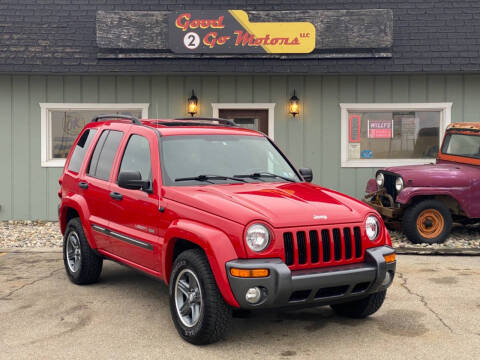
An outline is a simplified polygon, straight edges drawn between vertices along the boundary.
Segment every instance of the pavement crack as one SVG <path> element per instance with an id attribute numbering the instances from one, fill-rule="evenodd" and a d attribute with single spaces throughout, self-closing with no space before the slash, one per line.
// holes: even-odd
<path id="1" fill-rule="evenodd" d="M 440 323 L 452 333 L 454 333 L 453 329 L 448 325 L 436 311 L 432 309 L 426 300 L 424 296 L 415 292 L 408 287 L 407 282 L 407 278 L 401 273 L 397 271 L 396 273 L 401 280 L 402 280 L 400 284 L 408 293 L 414 296 L 416 296 L 426 309 L 430 311 L 440 322 Z"/>
<path id="2" fill-rule="evenodd" d="M 56 273 L 64 269 L 62 269 L 61 267 L 61 269 L 57 269 L 51 272 L 47 275 L 43 277 L 37 279 L 29 283 L 27 283 L 13 290 L 6 295 L 0 297 L 0 300 L 4 300 L 11 296 L 17 292 L 40 281 L 47 279 L 51 277 Z"/>

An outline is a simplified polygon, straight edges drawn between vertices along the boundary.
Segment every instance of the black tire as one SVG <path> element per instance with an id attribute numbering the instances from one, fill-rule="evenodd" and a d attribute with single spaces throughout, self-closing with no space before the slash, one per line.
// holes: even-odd
<path id="1" fill-rule="evenodd" d="M 79 218 L 73 218 L 67 224 L 63 242 L 63 254 L 64 264 L 68 277 L 73 283 L 81 285 L 95 283 L 98 279 L 101 273 L 103 264 L 103 258 L 99 256 L 91 249 L 85 236 L 81 222 Z M 75 235 L 80 243 L 78 247 L 80 255 L 80 259 L 78 263 L 78 268 L 72 267 L 74 265 L 69 265 L 69 261 L 67 257 L 67 247 L 71 248 L 71 245 L 68 245 L 69 241 L 74 241 Z"/>
<path id="2" fill-rule="evenodd" d="M 342 316 L 359 319 L 368 317 L 378 311 L 382 305 L 384 301 L 386 294 L 386 290 L 380 292 L 371 294 L 367 297 L 363 299 L 346 303 L 336 304 L 331 305 L 332 309 L 338 314 Z"/>
<path id="3" fill-rule="evenodd" d="M 421 201 L 406 209 L 402 221 L 402 228 L 404 233 L 412 243 L 426 243 L 430 244 L 439 243 L 443 243 L 449 235 L 452 227 L 453 220 L 449 208 L 443 203 L 437 200 L 430 199 Z M 434 221 L 433 223 L 437 225 L 438 230 L 432 234 L 433 236 L 429 235 L 417 227 L 417 219 L 426 212 L 430 212 L 443 218 L 439 221 Z M 433 222 L 428 219 L 425 221 Z M 431 231 L 428 228 L 427 231 Z"/>
<path id="4" fill-rule="evenodd" d="M 223 338 L 229 328 L 232 317 L 232 309 L 224 300 L 219 291 L 208 261 L 204 253 L 198 249 L 191 249 L 183 252 L 177 257 L 174 263 L 170 278 L 169 292 L 170 298 L 170 307 L 172 319 L 178 332 L 183 339 L 190 343 L 197 345 L 201 345 L 213 343 Z M 178 277 L 186 271 L 193 273 L 198 280 L 201 293 L 201 304 L 198 321 L 192 326 L 186 326 L 182 321 L 178 312 L 175 297 L 175 289 Z"/>

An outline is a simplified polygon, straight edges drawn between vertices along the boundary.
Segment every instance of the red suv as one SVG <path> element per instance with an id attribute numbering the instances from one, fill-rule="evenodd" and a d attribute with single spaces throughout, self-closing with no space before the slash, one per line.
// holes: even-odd
<path id="1" fill-rule="evenodd" d="M 142 271 L 164 281 L 169 287 L 171 316 L 179 333 L 185 340 L 195 344 L 211 343 L 223 337 L 235 309 L 258 309 L 330 305 L 340 315 L 363 318 L 377 311 L 383 303 L 387 289 L 392 283 L 396 264 L 389 234 L 377 212 L 361 202 L 340 193 L 311 184 L 311 169 L 296 170 L 273 142 L 262 133 L 238 127 L 228 119 L 201 119 L 143 120 L 121 115 L 104 115 L 96 118 L 83 129 L 70 152 L 61 179 L 59 218 L 64 240 L 64 264 L 70 280 L 78 285 L 96 282 L 101 274 L 103 259 L 110 259 Z"/>

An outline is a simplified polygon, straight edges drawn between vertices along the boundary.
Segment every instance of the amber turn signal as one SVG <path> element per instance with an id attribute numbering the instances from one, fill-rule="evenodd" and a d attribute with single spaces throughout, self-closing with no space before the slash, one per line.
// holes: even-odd
<path id="1" fill-rule="evenodd" d="M 396 258 L 395 253 L 391 253 L 393 254 L 385 255 L 384 254 L 384 258 L 386 262 L 386 263 L 390 263 L 395 262 Z"/>
<path id="2" fill-rule="evenodd" d="M 267 269 L 247 269 L 231 268 L 230 271 L 231 275 L 236 277 L 249 278 L 254 278 L 265 277 L 269 276 L 269 270 Z"/>

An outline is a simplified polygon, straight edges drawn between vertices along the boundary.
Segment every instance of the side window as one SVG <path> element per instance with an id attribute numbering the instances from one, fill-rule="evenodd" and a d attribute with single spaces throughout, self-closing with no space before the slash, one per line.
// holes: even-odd
<path id="1" fill-rule="evenodd" d="M 145 137 L 137 135 L 132 135 L 129 140 L 124 152 L 119 172 L 126 171 L 139 171 L 142 177 L 142 180 L 151 180 L 151 168 L 150 149 L 148 140 Z"/>
<path id="2" fill-rule="evenodd" d="M 97 131 L 96 129 L 87 129 L 81 136 L 79 140 L 76 145 L 69 163 L 68 170 L 78 173 L 81 167 L 83 160 L 91 142 L 95 135 Z"/>
<path id="3" fill-rule="evenodd" d="M 97 143 L 91 159 L 87 173 L 91 176 L 104 180 L 108 180 L 109 178 L 115 156 L 119 145 L 123 136 L 123 132 L 110 130 L 108 131 L 104 131 Z"/>
<path id="4" fill-rule="evenodd" d="M 95 173 L 99 157 L 100 154 L 104 144 L 109 132 L 108 130 L 104 131 L 103 131 L 100 137 L 95 146 L 95 148 L 90 160 L 87 171 L 87 174 L 91 176 L 95 176 Z"/>

